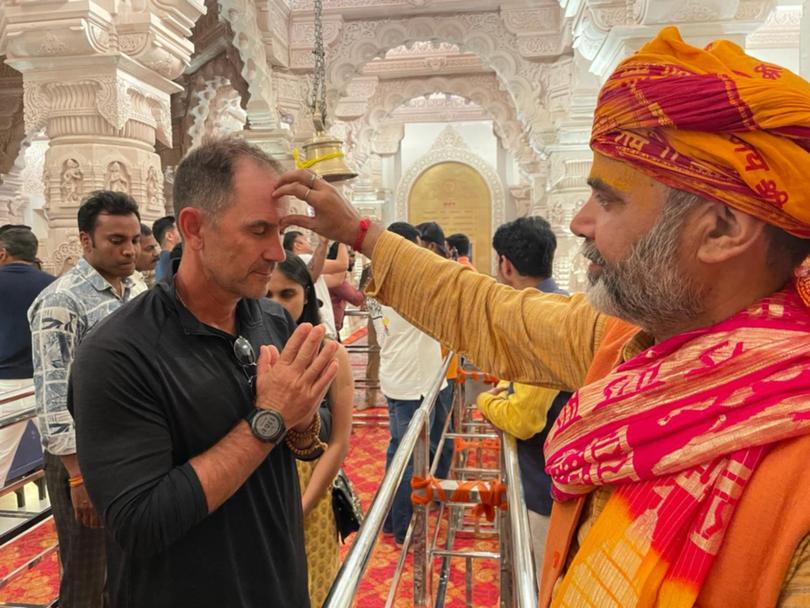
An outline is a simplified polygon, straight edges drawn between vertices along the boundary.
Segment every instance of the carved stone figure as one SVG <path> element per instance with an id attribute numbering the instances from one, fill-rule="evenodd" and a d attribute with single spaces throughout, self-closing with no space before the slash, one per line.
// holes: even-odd
<path id="1" fill-rule="evenodd" d="M 108 189 L 112 191 L 119 192 L 129 193 L 129 181 L 126 175 L 123 165 L 118 161 L 113 161 L 108 165 L 107 182 Z"/>
<path id="2" fill-rule="evenodd" d="M 150 166 L 147 172 L 146 185 L 147 204 L 149 208 L 153 208 L 160 209 L 160 204 L 159 196 L 160 190 L 160 186 L 158 177 L 158 173 L 154 166 Z"/>
<path id="3" fill-rule="evenodd" d="M 563 225 L 565 212 L 562 202 L 558 202 L 553 205 L 550 211 L 550 215 L 549 220 L 551 225 L 557 227 Z"/>
<path id="4" fill-rule="evenodd" d="M 516 217 L 525 217 L 529 215 L 531 208 L 531 189 L 528 185 L 520 184 L 509 189 L 514 201 Z"/>
<path id="5" fill-rule="evenodd" d="M 83 177 L 83 173 L 77 160 L 70 158 L 64 161 L 61 175 L 60 186 L 62 201 L 67 204 L 76 205 L 80 204 L 82 189 Z"/>

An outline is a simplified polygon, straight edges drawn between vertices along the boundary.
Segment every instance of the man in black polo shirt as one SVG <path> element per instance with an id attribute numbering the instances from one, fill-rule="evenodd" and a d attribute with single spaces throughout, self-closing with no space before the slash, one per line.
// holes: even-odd
<path id="1" fill-rule="evenodd" d="M 52 276 L 38 269 L 36 262 L 38 240 L 29 227 L 18 225 L 4 225 L 0 229 L 0 312 L 0 389 L 14 389 L 31 383 L 33 374 L 31 342 L 31 335 L 26 315 L 29 306 L 44 288 L 56 279 Z"/>
<path id="2" fill-rule="evenodd" d="M 319 455 L 317 406 L 336 372 L 334 343 L 319 348 L 325 331 L 306 325 L 297 328 L 281 307 L 262 298 L 275 263 L 285 258 L 277 225 L 286 211 L 286 201 L 272 198 L 280 168 L 260 150 L 238 139 L 215 140 L 190 152 L 176 172 L 174 203 L 186 247 L 177 274 L 110 316 L 82 343 L 72 369 L 70 397 L 76 422 L 79 459 L 87 488 L 108 532 L 108 584 L 114 608 L 230 606 L 248 608 L 309 607 L 301 500 L 293 454 L 306 458 Z"/>

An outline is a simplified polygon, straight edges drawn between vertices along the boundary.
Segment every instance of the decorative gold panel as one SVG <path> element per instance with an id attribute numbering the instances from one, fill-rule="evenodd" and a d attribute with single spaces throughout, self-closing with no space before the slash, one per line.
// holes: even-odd
<path id="1" fill-rule="evenodd" d="M 491 209 L 492 203 L 489 188 L 483 177 L 471 166 L 458 162 L 442 162 L 429 167 L 415 181 L 408 196 L 408 220 L 413 226 L 423 222 L 436 221 L 443 229 L 446 236 L 459 232 L 466 234 L 471 239 L 472 249 L 471 254 L 473 263 L 479 272 L 489 273 L 491 266 L 491 238 L 492 234 L 491 217 Z"/>

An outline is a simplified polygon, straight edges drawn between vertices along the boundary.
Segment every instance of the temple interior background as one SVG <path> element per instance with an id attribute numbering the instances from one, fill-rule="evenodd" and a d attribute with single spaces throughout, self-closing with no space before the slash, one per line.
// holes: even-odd
<path id="1" fill-rule="evenodd" d="M 702 45 L 715 38 L 731 39 L 759 58 L 810 76 L 810 19 L 801 17 L 810 2 L 781 0 L 322 0 L 322 36 L 326 56 L 324 82 L 329 131 L 343 142 L 347 161 L 359 177 L 341 186 L 361 212 L 386 222 L 438 220 L 448 234 L 464 231 L 472 237 L 476 267 L 493 268 L 489 243 L 493 228 L 520 215 L 538 214 L 548 219 L 559 238 L 555 275 L 560 285 L 576 291 L 584 285 L 585 269 L 577 257 L 577 239 L 567 230 L 571 218 L 588 196 L 589 134 L 598 88 L 617 63 L 668 24 L 677 24 L 687 42 Z M 87 193 L 102 188 L 126 191 L 138 201 L 145 223 L 172 212 L 172 173 L 184 153 L 210 135 L 240 133 L 292 167 L 291 152 L 312 137 L 311 93 L 314 83 L 315 1 L 303 0 L 0 0 L 0 223 L 30 224 L 39 238 L 43 268 L 58 275 L 81 255 L 75 213 Z"/>

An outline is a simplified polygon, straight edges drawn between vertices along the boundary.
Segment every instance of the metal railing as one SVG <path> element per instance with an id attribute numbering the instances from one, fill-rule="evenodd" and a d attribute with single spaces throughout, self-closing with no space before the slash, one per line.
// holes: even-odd
<path id="1" fill-rule="evenodd" d="M 482 552 L 457 552 L 451 550 L 455 528 L 451 523 L 448 529 L 447 548 L 435 548 L 439 528 L 437 524 L 432 544 L 430 538 L 428 505 L 414 505 L 413 516 L 394 575 L 387 605 L 392 605 L 408 549 L 413 543 L 413 604 L 418 607 L 433 605 L 433 557 L 443 557 L 436 606 L 443 604 L 450 557 L 465 557 L 467 568 L 468 606 L 471 599 L 470 594 L 472 570 L 471 563 L 474 558 L 501 559 L 501 607 L 538 608 L 537 578 L 532 553 L 529 523 L 519 469 L 515 438 L 502 433 L 501 442 L 500 472 L 507 489 L 507 510 L 505 514 L 498 513 L 495 531 L 499 534 L 500 553 Z M 364 521 L 324 603 L 324 608 L 347 608 L 351 606 L 378 539 L 379 534 L 409 460 L 412 456 L 414 477 L 424 477 L 434 472 L 437 458 L 431 471 L 430 462 L 429 420 L 452 357 L 451 352 L 445 359 L 440 371 L 412 419 L 375 496 Z M 458 523 L 462 520 L 462 505 L 450 503 L 450 519 Z M 447 432 L 449 416 L 441 443 L 461 434 Z M 442 479 L 440 485 L 450 487 L 456 482 Z M 440 520 L 445 507 L 443 502 L 439 514 Z M 441 444 L 435 452 L 441 454 Z M 460 400 L 465 400 L 462 390 Z"/>
<path id="2" fill-rule="evenodd" d="M 44 478 L 44 471 L 41 467 L 26 473 L 21 477 L 0 488 L 0 497 L 13 492 L 17 494 L 18 511 L 4 510 L 2 515 L 7 518 L 21 518 L 20 523 L 6 528 L 0 536 L 0 546 L 15 540 L 44 522 L 51 517 L 52 509 L 48 506 L 39 511 L 23 511 L 25 505 L 24 492 L 27 485 L 33 483 L 38 487 L 40 504 L 46 497 Z M 33 384 L 17 389 L 3 391 L 0 395 L 0 430 L 36 418 Z M 58 542 L 42 548 L 39 552 L 0 577 L 0 589 L 2 589 L 58 550 Z M 30 605 L 47 608 L 57 604 L 59 598 L 55 598 L 43 604 Z"/>
<path id="3" fill-rule="evenodd" d="M 350 607 L 377 541 L 386 516 L 392 504 L 395 492 L 403 477 L 407 465 L 413 453 L 415 461 L 413 470 L 417 469 L 417 459 L 429 459 L 428 448 L 429 440 L 423 443 L 424 449 L 414 452 L 421 434 L 428 434 L 430 416 L 444 380 L 451 358 L 449 354 L 443 362 L 440 373 L 436 377 L 417 411 L 415 412 L 376 494 L 370 508 L 347 556 L 337 575 L 324 604 L 324 608 L 346 608 Z"/>
<path id="4" fill-rule="evenodd" d="M 507 489 L 507 513 L 511 548 L 513 585 L 513 604 L 522 608 L 536 608 L 538 604 L 537 572 L 530 543 L 531 535 L 522 482 L 518 462 L 516 442 L 515 437 L 503 432 L 501 442 L 503 463 Z"/>

